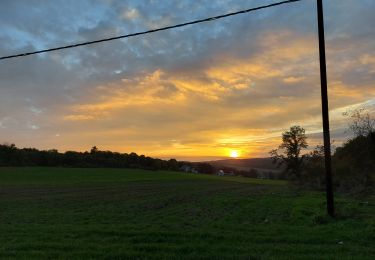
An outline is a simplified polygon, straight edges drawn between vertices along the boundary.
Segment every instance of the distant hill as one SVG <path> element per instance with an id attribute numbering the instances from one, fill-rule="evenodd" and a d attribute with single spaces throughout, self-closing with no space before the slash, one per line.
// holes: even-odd
<path id="1" fill-rule="evenodd" d="M 240 170 L 248 171 L 252 169 L 264 170 L 271 171 L 280 171 L 273 162 L 271 158 L 252 158 L 250 159 L 226 159 L 222 160 L 210 161 L 206 162 L 217 168 L 224 167 L 229 167 L 234 168 Z"/>

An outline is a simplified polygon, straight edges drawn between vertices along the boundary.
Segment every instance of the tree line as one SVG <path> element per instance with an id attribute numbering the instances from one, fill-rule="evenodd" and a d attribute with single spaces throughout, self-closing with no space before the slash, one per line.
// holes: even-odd
<path id="1" fill-rule="evenodd" d="M 17 148 L 15 144 L 0 144 L 0 167 L 20 167 L 31 166 L 54 167 L 100 168 L 136 168 L 148 170 L 162 170 L 177 171 L 182 170 L 183 166 L 188 167 L 198 173 L 213 174 L 218 170 L 209 163 L 195 163 L 182 161 L 178 161 L 175 159 L 164 160 L 143 155 L 139 155 L 133 152 L 129 153 L 121 153 L 109 151 L 101 151 L 96 146 L 92 147 L 90 151 L 81 152 L 69 151 L 62 153 L 55 149 L 47 150 L 40 150 L 33 148 Z"/>
<path id="2" fill-rule="evenodd" d="M 0 166 L 38 166 L 61 167 L 97 167 L 120 168 L 139 168 L 153 170 L 178 170 L 179 164 L 176 159 L 165 160 L 152 158 L 144 155 L 139 155 L 133 152 L 131 153 L 120 153 L 108 151 L 101 151 L 95 146 L 89 151 L 82 152 L 68 151 L 61 153 L 54 149 L 50 150 L 40 150 L 33 148 L 18 148 L 13 144 L 4 144 L 0 146 Z"/>

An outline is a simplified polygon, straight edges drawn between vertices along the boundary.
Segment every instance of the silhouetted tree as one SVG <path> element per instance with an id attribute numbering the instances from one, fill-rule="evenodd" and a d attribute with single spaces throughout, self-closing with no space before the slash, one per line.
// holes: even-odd
<path id="1" fill-rule="evenodd" d="M 95 146 L 93 146 L 90 151 L 91 154 L 93 154 L 99 151 L 97 147 Z"/>
<path id="2" fill-rule="evenodd" d="M 371 133 L 375 132 L 375 118 L 371 117 L 369 112 L 364 108 L 356 108 L 358 109 L 349 110 L 342 114 L 345 116 L 350 117 L 349 130 L 353 133 L 355 137 L 362 136 L 366 136 L 370 134 Z"/>
<path id="3" fill-rule="evenodd" d="M 17 164 L 19 161 L 19 152 L 16 147 L 15 144 L 8 144 L 6 143 L 0 146 L 0 164 L 4 166 L 10 166 L 17 165 Z"/>
<path id="4" fill-rule="evenodd" d="M 309 147 L 306 140 L 305 129 L 299 126 L 292 126 L 289 131 L 284 132 L 282 135 L 282 142 L 277 149 L 270 151 L 270 154 L 273 160 L 278 166 L 285 165 L 287 169 L 285 169 L 291 178 L 295 178 L 300 181 L 301 179 L 301 168 L 303 161 L 303 156 L 301 156 L 301 149 Z"/>
<path id="5" fill-rule="evenodd" d="M 167 161 L 168 165 L 169 166 L 167 166 L 169 170 L 178 170 L 179 168 L 179 166 L 177 160 L 173 159 L 171 159 Z"/>
<path id="6" fill-rule="evenodd" d="M 373 188 L 374 181 L 373 177 L 375 173 L 375 132 L 371 132 L 365 136 L 358 136 L 349 140 L 341 147 L 337 148 L 333 158 L 334 180 L 334 185 L 344 192 L 352 192 L 356 193 L 365 191 Z"/>

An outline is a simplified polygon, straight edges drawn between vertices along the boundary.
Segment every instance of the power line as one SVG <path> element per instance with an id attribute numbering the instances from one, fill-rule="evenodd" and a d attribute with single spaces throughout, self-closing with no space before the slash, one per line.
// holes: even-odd
<path id="1" fill-rule="evenodd" d="M 200 23 L 212 21 L 228 17 L 246 13 L 258 10 L 272 7 L 284 4 L 301 1 L 302 0 L 286 0 L 288 1 L 283 1 L 271 4 L 261 6 L 244 10 L 229 13 L 217 16 L 192 21 L 175 25 L 160 28 L 151 30 L 123 35 L 107 38 L 91 41 L 63 46 L 35 51 L 6 56 L 0 57 L 0 60 L 9 59 L 18 57 L 22 57 L 36 54 L 50 52 L 59 50 L 72 48 L 104 42 L 110 41 L 142 35 L 171 29 Z"/>

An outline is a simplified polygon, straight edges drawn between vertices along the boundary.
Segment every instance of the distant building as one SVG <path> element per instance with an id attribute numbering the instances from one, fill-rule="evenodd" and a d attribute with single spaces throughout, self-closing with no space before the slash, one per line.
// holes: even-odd
<path id="1" fill-rule="evenodd" d="M 225 174 L 223 170 L 219 170 L 217 173 L 218 176 L 224 176 Z"/>
<path id="2" fill-rule="evenodd" d="M 235 175 L 233 171 L 229 172 L 224 172 L 224 170 L 219 170 L 217 173 L 218 176 L 226 176 L 224 175 L 229 176 L 234 176 Z"/>

